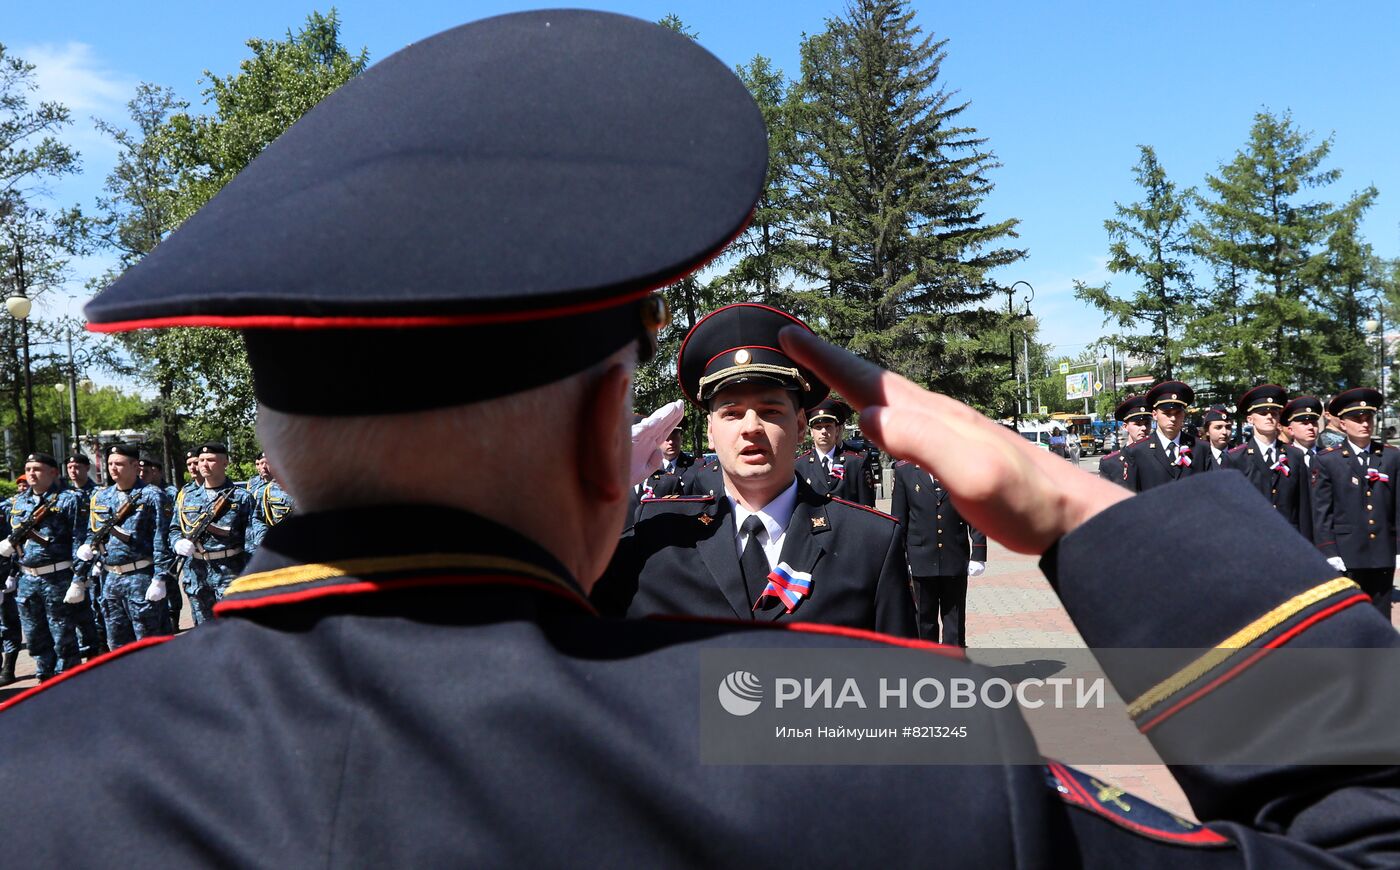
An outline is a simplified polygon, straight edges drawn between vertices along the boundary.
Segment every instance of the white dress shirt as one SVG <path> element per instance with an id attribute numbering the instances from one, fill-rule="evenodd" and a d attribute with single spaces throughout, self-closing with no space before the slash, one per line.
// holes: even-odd
<path id="1" fill-rule="evenodd" d="M 770 567 L 775 567 L 780 557 L 787 527 L 796 508 L 797 483 L 795 477 L 793 483 L 766 505 L 756 511 L 750 511 L 738 503 L 733 496 L 727 495 L 735 516 L 736 542 L 736 554 L 741 558 L 749 537 L 741 529 L 748 516 L 757 515 L 764 526 L 761 543 Z"/>

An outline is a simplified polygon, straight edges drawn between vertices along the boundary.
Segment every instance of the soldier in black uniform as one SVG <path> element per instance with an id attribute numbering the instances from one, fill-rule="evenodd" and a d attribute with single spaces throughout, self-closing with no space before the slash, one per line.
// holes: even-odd
<path id="1" fill-rule="evenodd" d="M 829 397 L 811 411 L 807 426 L 814 445 L 797 459 L 797 473 L 814 491 L 873 508 L 875 501 L 873 479 L 865 454 L 843 449 L 844 427 L 852 412 L 848 404 Z"/>
<path id="2" fill-rule="evenodd" d="M 1355 580 L 1384 615 L 1389 619 L 1395 567 L 1400 567 L 1400 528 L 1397 524 L 1397 501 L 1400 497 L 1400 450 L 1373 440 L 1374 417 L 1383 402 L 1379 390 L 1356 387 L 1339 393 L 1328 405 L 1327 411 L 1338 419 L 1345 442 L 1312 458 L 1313 485 L 1311 494 L 1314 541 L 1333 567 Z"/>
<path id="3" fill-rule="evenodd" d="M 1129 396 L 1119 403 L 1115 411 L 1115 419 L 1122 423 L 1121 434 L 1124 445 L 1100 458 L 1098 473 L 1100 477 L 1126 487 L 1127 471 L 1122 454 L 1128 447 L 1145 439 L 1151 433 L 1151 410 L 1143 397 Z"/>
<path id="4" fill-rule="evenodd" d="M 965 522 L 940 481 L 914 463 L 902 461 L 895 464 L 891 511 L 905 531 L 906 554 L 916 599 L 919 637 L 939 643 L 940 620 L 942 628 L 942 643 L 966 648 L 966 603 L 968 579 L 984 573 L 987 559 L 986 536 Z"/>
<path id="5" fill-rule="evenodd" d="M 731 70 L 689 39 L 649 23 L 600 13 L 559 11 L 502 16 L 414 43 L 335 92 L 278 138 L 233 182 L 86 308 L 90 323 L 107 330 L 193 324 L 246 330 L 265 448 L 298 500 L 299 512 L 275 526 L 208 626 L 171 642 L 151 637 L 10 701 L 0 714 L 3 766 L 5 859 L 16 866 L 103 866 L 126 854 L 152 866 L 470 865 L 915 865 L 936 857 L 953 866 L 1292 867 L 1395 863 L 1400 774 L 1394 766 L 1177 767 L 1177 777 L 1204 826 L 1175 818 L 1058 764 L 812 766 L 701 764 L 699 708 L 717 701 L 700 679 L 703 653 L 755 647 L 781 661 L 822 650 L 890 650 L 894 641 L 852 631 L 597 619 L 584 597 L 623 526 L 630 475 L 626 421 L 632 360 L 652 347 L 662 311 L 643 289 L 696 269 L 743 226 L 764 185 L 767 148 L 759 112 Z M 1213 648 L 1228 637 L 1256 639 L 1218 663 L 1238 671 L 1261 645 L 1396 647 L 1400 640 L 1358 593 L 1232 475 L 1211 475 L 1134 497 L 1050 458 L 961 405 L 788 331 L 782 343 L 860 404 L 881 446 L 936 472 L 971 521 L 1013 549 L 1034 555 L 1091 647 Z M 1160 748 L 1281 733 L 1323 753 L 1339 720 L 1316 712 L 1348 697 L 1346 726 L 1385 742 L 1395 731 L 1368 700 L 1395 694 L 1394 682 L 1349 669 L 1297 681 L 1291 716 L 1256 710 L 1237 680 L 1164 657 L 1161 672 L 1113 679 Z M 980 707 L 971 724 L 1015 750 L 1034 746 L 1016 710 Z M 1142 559 L 1142 529 L 1194 540 L 1192 560 Z M 986 672 L 906 639 L 928 676 L 944 680 Z M 423 378 L 421 372 L 459 370 L 466 347 L 490 365 L 471 378 Z M 776 807 L 800 812 L 803 830 L 790 837 L 773 819 Z M 1239 540 L 1269 539 L 1269 573 Z M 558 449 L 575 451 L 564 464 L 534 461 Z"/>
<path id="6" fill-rule="evenodd" d="M 1238 401 L 1238 410 L 1252 427 L 1253 435 L 1247 442 L 1229 451 L 1229 467 L 1243 473 L 1261 494 L 1291 525 L 1302 530 L 1311 526 L 1302 519 L 1307 505 L 1303 492 L 1308 486 L 1307 465 L 1289 456 L 1287 445 L 1278 439 L 1281 413 L 1287 402 L 1286 391 L 1278 385 L 1264 384 L 1249 390 Z"/>
<path id="7" fill-rule="evenodd" d="M 819 408 L 827 388 L 776 350 L 778 331 L 800 321 L 767 306 L 741 304 L 724 307 L 700 320 L 687 336 L 677 365 L 684 393 L 708 415 L 708 430 L 724 473 L 726 495 L 643 500 L 635 527 L 625 532 L 612 564 L 592 594 L 603 613 L 636 617 L 673 614 L 746 620 L 815 622 L 913 637 L 916 633 L 913 603 L 908 586 L 901 530 L 892 517 L 816 490 L 794 471 L 793 445 L 800 437 L 807 408 Z"/>
<path id="8" fill-rule="evenodd" d="M 1216 404 L 1207 409 L 1203 416 L 1203 437 L 1198 440 L 1192 456 L 1193 473 L 1203 473 L 1219 469 L 1228 465 L 1228 446 L 1232 425 L 1232 414 L 1224 405 Z"/>
<path id="9" fill-rule="evenodd" d="M 1182 381 L 1169 380 L 1157 384 L 1144 397 L 1145 403 L 1151 408 L 1156 430 L 1143 440 L 1125 449 L 1122 454 L 1126 467 L 1126 485 L 1131 491 L 1140 492 L 1190 476 L 1192 472 L 1192 444 L 1185 439 L 1181 432 L 1187 409 L 1194 398 L 1194 391 Z"/>

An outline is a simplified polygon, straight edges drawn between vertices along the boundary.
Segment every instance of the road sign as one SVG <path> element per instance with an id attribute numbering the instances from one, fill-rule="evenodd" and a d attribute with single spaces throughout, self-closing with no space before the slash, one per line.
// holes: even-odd
<path id="1" fill-rule="evenodd" d="M 1048 406 L 1041 405 L 1039 408 L 1039 414 L 1044 415 L 1048 414 Z"/>
<path id="2" fill-rule="evenodd" d="M 1070 366 L 1068 362 L 1061 362 L 1059 365 L 1059 373 L 1063 375 L 1069 373 Z"/>
<path id="3" fill-rule="evenodd" d="M 1103 383 L 1098 381 L 1094 382 L 1094 391 L 1097 393 L 1102 392 L 1103 388 Z"/>

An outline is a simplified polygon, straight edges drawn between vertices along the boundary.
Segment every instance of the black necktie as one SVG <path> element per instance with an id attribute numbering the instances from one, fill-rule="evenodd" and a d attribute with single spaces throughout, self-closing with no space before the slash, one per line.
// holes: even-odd
<path id="1" fill-rule="evenodd" d="M 1272 446 L 1266 449 L 1264 458 L 1266 465 L 1270 468 L 1272 468 L 1274 464 L 1274 449 Z"/>
<path id="2" fill-rule="evenodd" d="M 829 457 L 823 454 L 822 458 L 822 462 L 823 466 L 826 476 L 830 477 L 831 471 L 831 466 Z"/>
<path id="3" fill-rule="evenodd" d="M 766 587 L 770 566 L 758 536 L 764 531 L 763 521 L 756 515 L 750 515 L 742 524 L 741 531 L 748 536 L 740 561 L 740 565 L 749 601 L 756 601 L 758 596 Z"/>
<path id="4" fill-rule="evenodd" d="M 1169 461 L 1169 465 L 1175 467 L 1177 456 L 1177 446 L 1176 442 L 1168 442 L 1167 447 L 1167 453 Z"/>

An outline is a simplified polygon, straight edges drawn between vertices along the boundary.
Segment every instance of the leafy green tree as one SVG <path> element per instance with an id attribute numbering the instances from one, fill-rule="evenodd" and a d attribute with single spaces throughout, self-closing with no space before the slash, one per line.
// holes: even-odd
<path id="1" fill-rule="evenodd" d="M 968 104 L 958 103 L 939 81 L 946 43 L 923 35 L 903 0 L 854 0 L 842 17 L 827 20 L 825 31 L 802 41 L 800 79 L 796 86 L 791 115 L 800 150 L 794 176 L 804 252 L 797 272 L 810 284 L 793 295 L 823 335 L 935 389 L 984 405 L 1008 378 L 1005 345 L 991 346 L 985 337 L 997 325 L 1007 327 L 1006 316 L 980 307 L 997 289 L 986 281 L 988 271 L 1021 260 L 1025 251 L 1001 246 L 1014 233 L 1015 219 L 987 223 L 980 204 L 993 187 L 987 173 L 998 165 L 975 130 L 959 121 Z"/>
<path id="2" fill-rule="evenodd" d="M 1217 275 L 1217 291 L 1221 291 L 1220 276 L 1228 276 L 1227 293 L 1242 292 L 1242 299 L 1215 298 L 1212 303 L 1235 301 L 1240 314 L 1233 329 L 1218 334 L 1199 334 L 1198 352 L 1233 374 L 1237 388 L 1267 380 L 1298 389 L 1329 391 L 1342 368 L 1345 345 L 1329 347 L 1316 336 L 1337 326 L 1326 322 L 1326 309 L 1345 313 L 1348 282 L 1337 282 L 1338 254 L 1346 246 L 1347 224 L 1354 224 L 1374 200 L 1378 192 L 1370 186 L 1338 206 L 1324 199 L 1308 199 L 1308 191 L 1324 189 L 1340 179 L 1341 170 L 1322 168 L 1333 146 L 1331 137 L 1314 144 L 1311 135 L 1297 128 L 1288 112 L 1278 116 L 1266 111 L 1256 114 L 1247 144 L 1215 175 L 1207 177 L 1209 196 L 1200 203 L 1205 216 L 1196 233 L 1198 245 Z"/>
<path id="3" fill-rule="evenodd" d="M 1124 331 L 1112 339 L 1132 354 L 1157 361 L 1156 372 L 1162 377 L 1173 378 L 1180 359 L 1182 330 L 1190 319 L 1194 289 L 1191 271 L 1191 205 L 1195 190 L 1180 191 L 1169 179 L 1151 146 L 1139 146 L 1139 159 L 1133 170 L 1136 182 L 1144 193 L 1141 201 L 1126 205 L 1115 203 L 1116 217 L 1103 222 L 1110 240 L 1108 268 L 1112 273 L 1134 276 L 1139 286 L 1128 296 L 1114 295 L 1111 285 L 1091 286 L 1075 281 L 1075 295 L 1105 313 L 1105 324 L 1112 323 Z"/>
<path id="4" fill-rule="evenodd" d="M 239 73 L 221 78 L 206 70 L 205 102 L 213 107 L 209 114 L 191 115 L 166 89 L 143 84 L 129 107 L 133 125 L 128 133 L 106 124 L 103 129 L 119 144 L 119 159 L 100 202 L 103 241 L 118 252 L 124 268 L 137 261 L 185 218 L 196 211 L 303 114 L 367 66 L 367 52 L 351 53 L 340 43 L 340 18 L 335 11 L 310 14 L 301 30 L 281 40 L 249 39 L 252 56 L 241 63 Z M 236 458 L 253 453 L 256 405 L 246 356 L 239 336 L 225 330 L 174 329 L 124 338 L 137 372 L 156 389 L 164 444 L 171 459 L 177 458 L 180 441 L 227 437 Z M 184 416 L 184 426 L 175 425 L 177 412 Z M 179 462 L 172 463 L 172 474 L 179 474 Z"/>
<path id="5" fill-rule="evenodd" d="M 72 122 L 68 109 L 55 102 L 43 102 L 31 107 L 30 95 L 36 88 L 33 65 L 11 54 L 0 44 L 0 293 L 5 297 L 18 295 L 36 299 L 65 282 L 69 257 L 80 250 L 82 243 L 82 219 L 76 209 L 50 209 L 39 204 L 49 193 L 47 184 L 56 178 L 80 171 L 79 154 L 57 139 L 57 133 Z M 21 452 L 33 449 L 37 434 L 30 396 L 29 322 L 9 322 L 6 361 L 13 414 L 24 433 Z"/>

